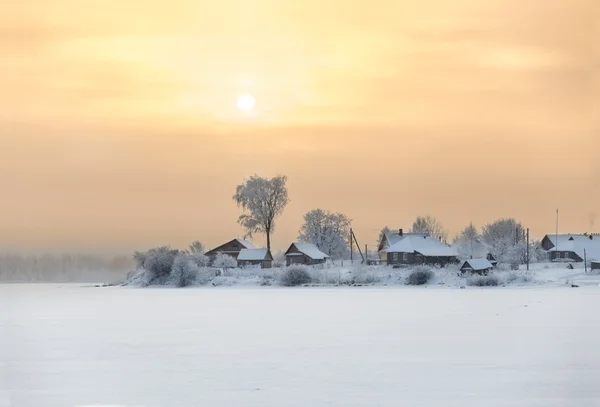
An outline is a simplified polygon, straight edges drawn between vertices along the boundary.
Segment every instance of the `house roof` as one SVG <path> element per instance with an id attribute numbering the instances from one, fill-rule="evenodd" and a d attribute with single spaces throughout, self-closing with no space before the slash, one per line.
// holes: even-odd
<path id="1" fill-rule="evenodd" d="M 390 247 L 397 243 L 403 239 L 408 236 L 428 236 L 428 234 L 416 233 L 403 233 L 401 236 L 399 233 L 395 232 L 387 232 L 384 234 L 389 246 L 387 247 Z"/>
<path id="2" fill-rule="evenodd" d="M 600 260 L 600 236 L 593 235 L 591 240 L 589 235 L 582 238 L 576 238 L 572 240 L 566 240 L 561 242 L 559 238 L 559 245 L 552 248 L 547 252 L 574 252 L 583 260 L 586 256 L 588 260 Z"/>
<path id="3" fill-rule="evenodd" d="M 239 251 L 237 250 L 222 250 L 223 247 L 228 245 L 233 242 L 238 242 L 243 248 L 250 249 L 255 249 L 256 247 L 250 242 L 246 240 L 242 239 L 236 238 L 206 252 L 205 254 L 210 255 L 220 252 L 227 253 L 236 253 Z"/>
<path id="4" fill-rule="evenodd" d="M 466 265 L 475 271 L 480 271 L 487 270 L 493 268 L 493 266 L 490 261 L 484 258 L 476 258 L 478 259 L 473 259 L 465 260 L 460 267 L 460 269 L 464 268 Z"/>
<path id="5" fill-rule="evenodd" d="M 315 260 L 322 260 L 328 258 L 329 256 L 318 249 L 316 245 L 309 243 L 296 242 L 292 244 L 297 248 L 298 252 L 299 251 L 305 255 Z"/>
<path id="6" fill-rule="evenodd" d="M 234 239 L 237 241 L 246 248 L 249 249 L 256 249 L 256 247 L 250 242 L 244 239 Z"/>
<path id="7" fill-rule="evenodd" d="M 258 261 L 265 260 L 268 256 L 268 249 L 264 248 L 257 249 L 242 249 L 238 255 L 237 260 L 248 261 Z"/>
<path id="8" fill-rule="evenodd" d="M 585 240 L 589 240 L 589 235 L 583 234 L 547 234 L 545 237 L 556 247 L 558 240 L 559 250 L 561 245 L 566 244 L 573 241 Z"/>
<path id="9" fill-rule="evenodd" d="M 404 253 L 417 253 L 429 257 L 454 257 L 458 256 L 456 250 L 446 245 L 435 238 L 422 235 L 408 235 L 395 244 L 386 249 L 382 252 L 395 253 L 393 252 Z"/>

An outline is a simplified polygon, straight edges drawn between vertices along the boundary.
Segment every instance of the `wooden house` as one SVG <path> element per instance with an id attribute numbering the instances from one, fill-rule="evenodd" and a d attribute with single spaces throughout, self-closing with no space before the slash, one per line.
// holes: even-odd
<path id="1" fill-rule="evenodd" d="M 470 259 L 466 260 L 461 264 L 460 269 L 463 274 L 468 272 L 477 274 L 482 275 L 486 275 L 492 270 L 494 266 L 492 264 L 488 259 L 484 258 L 477 259 Z"/>
<path id="2" fill-rule="evenodd" d="M 558 244 L 551 248 L 548 252 L 551 261 L 556 262 L 582 262 L 587 259 L 587 261 L 594 260 L 600 260 L 600 236 L 595 234 L 572 236 L 566 239 L 562 240 L 559 239 Z"/>
<path id="3" fill-rule="evenodd" d="M 258 249 L 242 249 L 239 253 L 237 257 L 238 267 L 242 268 L 252 266 L 259 266 L 262 268 L 272 268 L 273 257 L 268 249 L 264 248 Z"/>
<path id="4" fill-rule="evenodd" d="M 240 252 L 244 249 L 257 249 L 254 245 L 246 240 L 240 239 L 234 239 L 217 247 L 206 252 L 205 255 L 209 257 L 211 264 L 215 258 L 218 253 L 222 253 L 230 256 L 237 259 Z"/>
<path id="5" fill-rule="evenodd" d="M 289 266 L 293 264 L 303 264 L 308 265 L 321 264 L 325 262 L 329 256 L 318 249 L 316 245 L 309 243 L 296 242 L 291 244 L 285 253 L 286 259 L 286 265 Z"/>
<path id="6" fill-rule="evenodd" d="M 458 262 L 458 253 L 452 248 L 433 237 L 426 235 L 408 235 L 393 245 L 382 251 L 387 257 L 387 263 L 392 265 L 399 264 L 411 265 L 418 264 L 433 264 L 444 265 Z"/>

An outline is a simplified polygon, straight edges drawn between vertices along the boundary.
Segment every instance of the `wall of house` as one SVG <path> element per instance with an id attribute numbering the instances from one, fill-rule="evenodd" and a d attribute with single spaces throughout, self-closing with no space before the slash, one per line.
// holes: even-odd
<path id="1" fill-rule="evenodd" d="M 545 236 L 542 241 L 541 244 L 542 248 L 547 251 L 553 248 L 555 246 L 547 236 Z"/>
<path id="2" fill-rule="evenodd" d="M 591 265 L 591 269 L 594 270 L 600 270 L 600 262 L 592 262 Z"/>
<path id="3" fill-rule="evenodd" d="M 406 253 L 406 257 L 403 256 L 403 253 L 397 253 L 397 259 L 394 258 L 394 253 L 387 253 L 387 264 L 405 264 L 409 265 L 428 264 L 435 264 L 444 265 L 456 262 L 458 260 L 454 257 L 424 257 L 420 255 L 412 253 Z"/>
<path id="4" fill-rule="evenodd" d="M 569 252 L 565 251 L 566 252 L 559 251 L 555 251 L 550 253 L 550 255 L 551 261 L 560 260 L 571 260 L 577 262 L 583 262 L 583 258 L 582 260 L 577 254 L 573 252 Z"/>
<path id="5" fill-rule="evenodd" d="M 246 248 L 236 240 L 234 240 L 207 252 L 206 254 L 212 261 L 220 251 L 221 253 L 227 254 L 235 258 L 238 256 L 240 251 Z"/>
<path id="6" fill-rule="evenodd" d="M 262 268 L 271 268 L 272 266 L 272 260 L 266 259 L 268 260 L 238 260 L 238 267 L 242 268 L 244 267 L 255 266 L 259 265 Z"/>

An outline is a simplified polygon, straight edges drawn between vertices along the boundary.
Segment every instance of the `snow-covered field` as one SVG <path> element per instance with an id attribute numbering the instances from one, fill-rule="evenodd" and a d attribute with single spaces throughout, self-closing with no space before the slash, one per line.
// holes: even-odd
<path id="1" fill-rule="evenodd" d="M 574 289 L 563 283 L 566 270 L 545 270 L 555 283 L 503 287 L 454 289 L 434 283 L 426 287 L 311 287 L 293 288 L 271 287 L 136 288 L 124 287 L 95 288 L 72 285 L 18 284 L 0 285 L 0 407 L 66 407 L 108 405 L 157 407 L 222 406 L 367 406 L 554 407 L 561 406 L 596 407 L 600 398 L 600 288 L 592 276 L 584 277 L 588 283 Z"/>

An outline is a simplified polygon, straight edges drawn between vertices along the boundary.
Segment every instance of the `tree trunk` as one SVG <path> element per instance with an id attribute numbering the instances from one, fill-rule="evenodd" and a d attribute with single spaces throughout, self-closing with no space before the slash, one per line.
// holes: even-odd
<path id="1" fill-rule="evenodd" d="M 270 228 L 266 229 L 267 246 L 268 251 L 270 251 Z"/>

